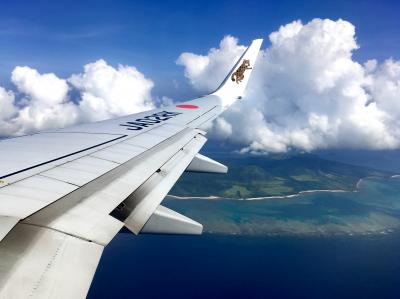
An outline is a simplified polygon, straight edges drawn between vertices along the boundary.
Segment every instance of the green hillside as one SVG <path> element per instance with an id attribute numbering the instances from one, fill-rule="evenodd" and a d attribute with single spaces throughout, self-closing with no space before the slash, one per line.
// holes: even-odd
<path id="1" fill-rule="evenodd" d="M 210 195 L 233 198 L 255 197 L 285 195 L 296 193 L 300 191 L 318 189 L 341 190 L 354 190 L 358 179 L 369 176 L 387 177 L 390 173 L 341 163 L 322 159 L 310 154 L 303 154 L 299 155 L 282 155 L 251 157 L 235 156 L 219 160 L 230 168 L 227 175 L 213 174 L 185 173 L 171 191 L 170 194 L 181 196 L 210 196 Z"/>

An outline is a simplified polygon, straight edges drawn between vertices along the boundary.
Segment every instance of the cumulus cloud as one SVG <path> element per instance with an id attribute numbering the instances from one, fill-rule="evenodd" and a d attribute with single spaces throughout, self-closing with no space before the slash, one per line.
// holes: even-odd
<path id="1" fill-rule="evenodd" d="M 389 59 L 381 63 L 373 59 L 362 63 L 355 61 L 352 56 L 359 47 L 356 40 L 354 27 L 350 22 L 315 19 L 306 24 L 297 21 L 284 25 L 270 35 L 261 52 L 244 98 L 208 127 L 214 138 L 225 139 L 240 145 L 242 152 L 283 152 L 293 149 L 310 151 L 316 149 L 337 148 L 391 149 L 400 147 L 400 61 Z M 84 66 L 83 72 L 62 79 L 51 73 L 45 74 L 26 66 L 14 68 L 10 80 L 16 87 L 11 91 L 0 86 L 0 136 L 18 135 L 75 124 L 79 122 L 100 120 L 171 104 L 172 100 L 166 97 L 152 99 L 151 93 L 154 83 L 134 67 L 121 65 L 114 67 L 102 59 Z M 234 36 L 225 36 L 217 48 L 212 48 L 204 55 L 183 52 L 175 62 L 184 67 L 184 74 L 193 88 L 202 93 L 213 91 L 223 79 L 245 49 Z"/>
<path id="2" fill-rule="evenodd" d="M 17 66 L 12 73 L 11 80 L 15 85 L 20 96 L 18 100 L 14 97 L 10 103 L 13 107 L 14 112 L 13 116 L 7 120 L 8 125 L 6 135 L 17 135 L 53 128 L 61 127 L 73 124 L 79 119 L 79 109 L 73 103 L 69 101 L 68 94 L 69 88 L 66 80 L 58 78 L 55 74 L 40 74 L 37 70 L 27 67 L 21 67 Z"/>
<path id="3" fill-rule="evenodd" d="M 13 125 L 9 123 L 11 122 L 10 121 L 14 116 L 17 112 L 17 110 L 15 106 L 14 105 L 14 101 L 15 97 L 13 92 L 9 91 L 6 91 L 4 88 L 0 87 L 0 136 L 2 135 L 6 135 L 13 129 L 9 128 Z"/>
<path id="4" fill-rule="evenodd" d="M 238 45 L 236 38 L 227 35 L 220 43 L 219 48 L 212 48 L 206 56 L 189 53 L 182 53 L 177 60 L 176 63 L 185 67 L 185 75 L 196 89 L 201 90 L 210 91 L 217 88 L 216 82 L 221 82 L 221 77 L 224 78 L 235 62 L 243 53 L 246 48 L 247 47 Z"/>
<path id="5" fill-rule="evenodd" d="M 17 66 L 13 71 L 11 79 L 19 91 L 27 96 L 33 102 L 39 105 L 48 106 L 56 105 L 66 101 L 68 90 L 68 86 L 66 80 L 60 79 L 54 74 L 39 74 L 37 70 L 26 67 Z"/>
<path id="6" fill-rule="evenodd" d="M 120 65 L 116 68 L 109 65 L 102 59 L 95 62 L 85 65 L 83 73 L 73 75 L 67 79 L 62 79 L 51 73 L 47 74 L 41 74 L 36 70 L 26 66 L 22 67 L 18 66 L 12 71 L 11 80 L 17 90 L 13 92 L 0 87 L 0 136 L 20 135 L 37 131 L 68 126 L 78 122 L 100 120 L 146 110 L 153 108 L 153 102 L 151 97 L 152 81 L 148 79 L 134 67 Z"/>
<path id="7" fill-rule="evenodd" d="M 211 131 L 214 136 L 222 136 L 242 145 L 242 152 L 284 152 L 294 148 L 308 151 L 324 148 L 354 148 L 387 149 L 400 148 L 400 62 L 390 59 L 380 64 L 373 59 L 362 65 L 351 57 L 358 48 L 355 35 L 355 28 L 350 22 L 315 19 L 306 24 L 297 21 L 287 24 L 269 35 L 270 45 L 260 53 L 244 99 L 236 104 L 223 115 L 223 119 L 215 122 Z M 231 67 L 232 61 L 239 58 L 244 49 L 235 37 L 227 36 L 221 41 L 219 49 L 211 49 L 207 55 L 184 53 L 178 58 L 177 63 L 185 66 L 185 74 L 194 88 L 202 92 L 212 91 L 224 77 Z"/>
<path id="8" fill-rule="evenodd" d="M 140 72 L 135 67 L 119 65 L 117 69 L 109 65 L 103 60 L 99 60 L 94 63 L 91 63 L 84 66 L 84 73 L 73 75 L 67 81 L 81 93 L 81 99 L 79 106 L 85 116 L 90 120 L 95 120 L 104 119 L 154 108 L 150 92 L 154 85 L 152 81 L 148 79 Z"/>

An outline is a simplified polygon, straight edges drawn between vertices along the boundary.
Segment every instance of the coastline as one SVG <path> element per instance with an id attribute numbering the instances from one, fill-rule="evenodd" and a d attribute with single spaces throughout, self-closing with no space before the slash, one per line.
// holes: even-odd
<path id="1" fill-rule="evenodd" d="M 169 197 L 175 199 L 207 199 L 211 200 L 218 199 L 235 199 L 233 198 L 228 198 L 216 196 L 208 196 L 204 197 L 198 196 L 181 196 L 171 195 L 169 194 L 165 197 Z"/>
<path id="2" fill-rule="evenodd" d="M 216 200 L 220 199 L 239 200 L 251 201 L 254 200 L 278 199 L 284 199 L 297 197 L 306 194 L 319 193 L 334 192 L 332 193 L 341 192 L 357 192 L 358 190 L 351 191 L 347 190 L 335 189 L 337 190 L 320 189 L 322 190 L 305 190 L 294 194 L 284 195 L 270 196 L 260 197 L 238 198 L 234 198 L 215 196 L 208 196 L 204 197 L 200 196 L 183 196 L 169 195 L 165 196 L 168 198 L 187 200 L 193 200 L 197 199 L 202 200 Z"/>
<path id="3" fill-rule="evenodd" d="M 208 196 L 187 196 L 167 195 L 166 198 L 178 199 L 187 200 L 197 200 L 195 199 L 204 200 L 216 200 L 220 199 L 237 200 L 243 200 L 248 201 L 257 200 L 280 199 L 285 199 L 297 197 L 305 194 L 322 193 L 332 192 L 333 193 L 354 192 L 358 192 L 360 188 L 360 184 L 366 179 L 371 178 L 375 178 L 372 176 L 366 176 L 368 177 L 360 178 L 357 182 L 354 190 L 332 189 L 334 190 L 326 189 L 304 190 L 294 194 L 284 195 L 270 196 L 260 197 L 238 198 L 234 198 L 215 196 L 212 195 Z M 400 178 L 400 175 L 393 175 L 388 178 Z"/>

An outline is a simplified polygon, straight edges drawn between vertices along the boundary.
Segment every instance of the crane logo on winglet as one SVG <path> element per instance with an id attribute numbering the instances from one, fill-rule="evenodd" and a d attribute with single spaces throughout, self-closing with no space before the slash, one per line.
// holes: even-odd
<path id="1" fill-rule="evenodd" d="M 250 66 L 250 60 L 246 59 L 244 59 L 242 63 L 239 67 L 231 76 L 231 80 L 234 81 L 239 84 L 244 78 L 244 74 L 246 70 L 251 69 L 253 68 L 251 67 Z"/>

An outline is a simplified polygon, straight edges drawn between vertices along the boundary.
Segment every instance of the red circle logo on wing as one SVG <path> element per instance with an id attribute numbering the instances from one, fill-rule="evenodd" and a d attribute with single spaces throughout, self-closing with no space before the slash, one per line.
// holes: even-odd
<path id="1" fill-rule="evenodd" d="M 199 106 L 188 104 L 182 104 L 181 105 L 177 105 L 175 106 L 179 108 L 190 109 L 195 109 L 199 108 Z"/>

